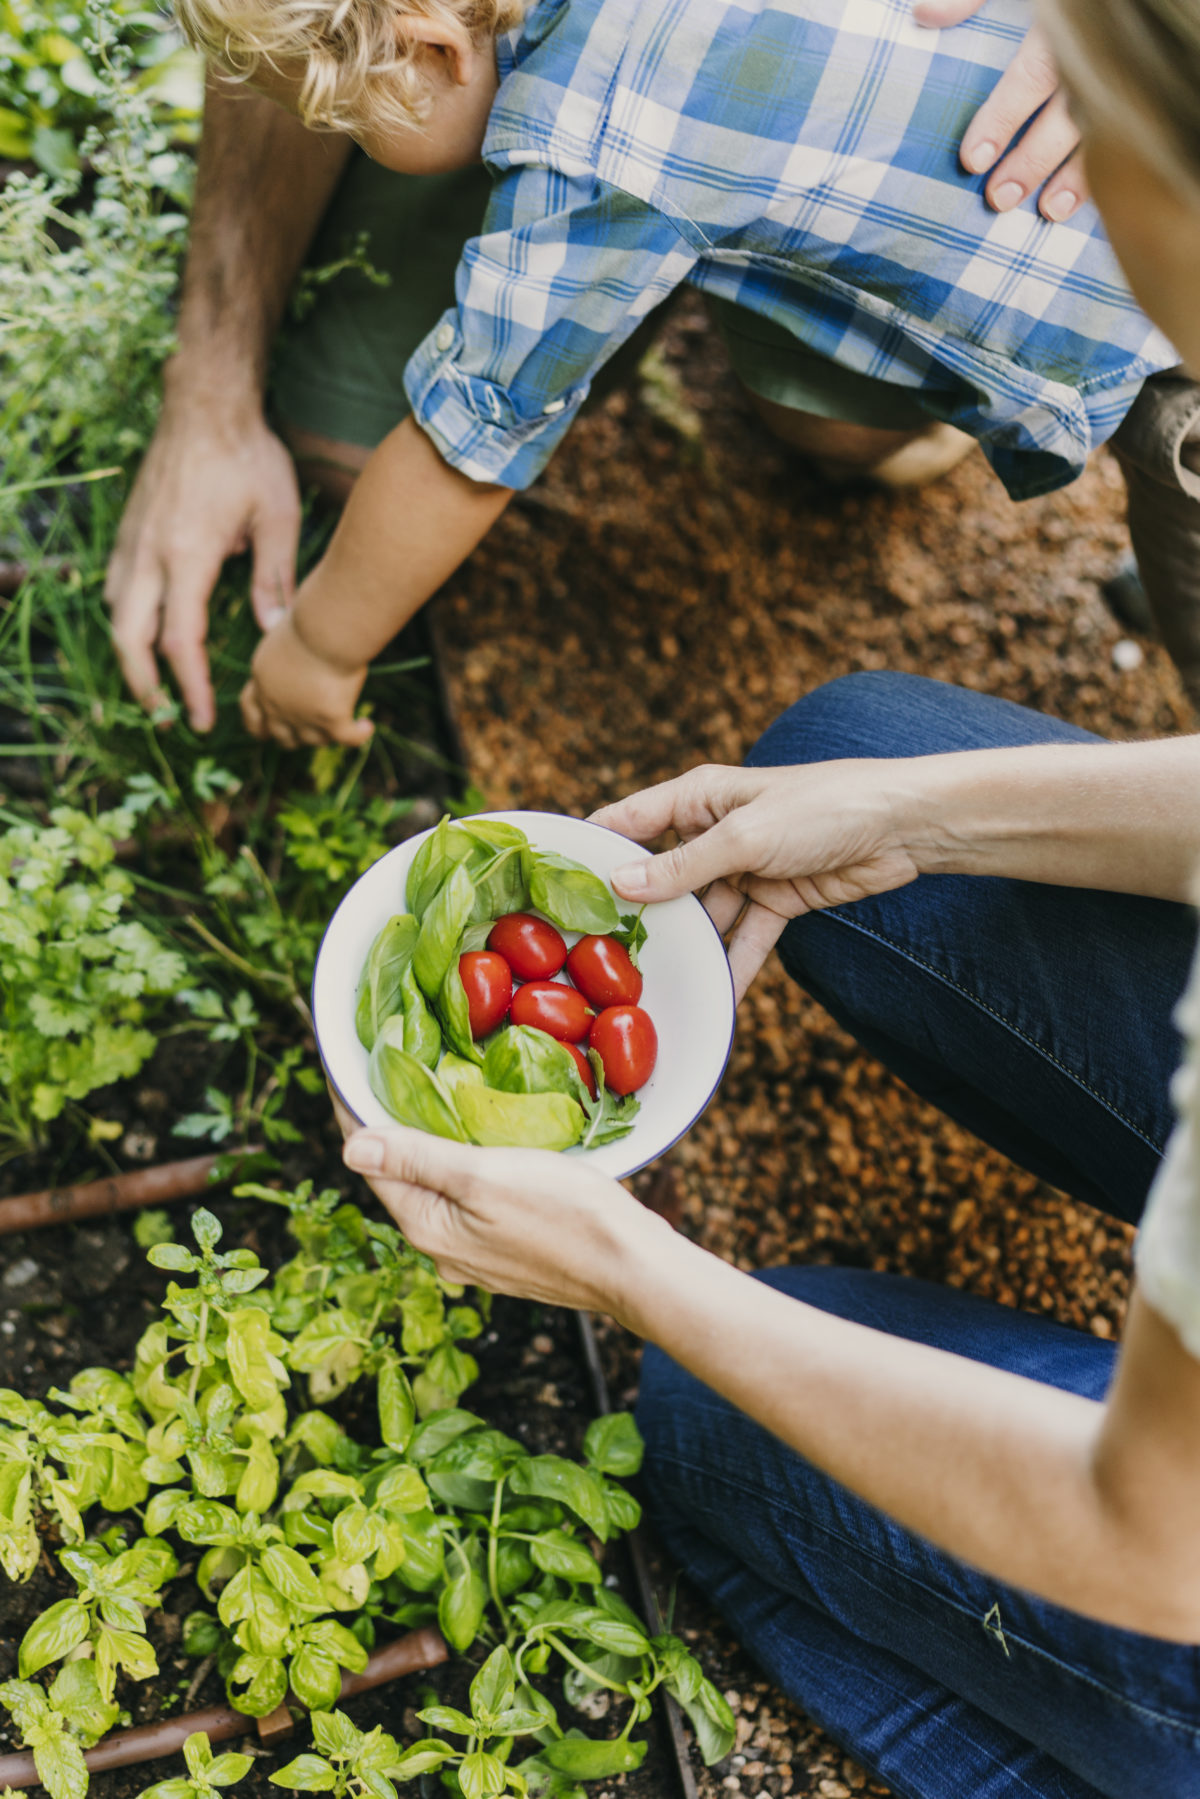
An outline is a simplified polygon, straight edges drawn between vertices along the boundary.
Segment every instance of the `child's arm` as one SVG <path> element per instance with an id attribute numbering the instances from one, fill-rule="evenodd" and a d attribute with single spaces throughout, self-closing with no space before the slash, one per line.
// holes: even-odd
<path id="1" fill-rule="evenodd" d="M 248 728 L 258 736 L 272 735 L 285 745 L 331 741 L 358 745 L 372 733 L 370 724 L 353 716 L 369 662 L 475 547 L 507 505 L 513 489 L 474 481 L 451 467 L 410 416 L 387 437 L 371 457 L 358 480 L 325 556 L 301 586 L 294 609 L 260 642 L 241 704 Z"/>

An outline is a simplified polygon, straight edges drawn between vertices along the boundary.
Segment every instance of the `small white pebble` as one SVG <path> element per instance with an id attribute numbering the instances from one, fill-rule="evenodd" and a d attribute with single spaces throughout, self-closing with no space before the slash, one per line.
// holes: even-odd
<path id="1" fill-rule="evenodd" d="M 5 1318 L 0 1324 L 0 1332 L 7 1336 L 11 1336 L 15 1335 L 16 1327 L 15 1323 L 12 1319 Z"/>
<path id="2" fill-rule="evenodd" d="M 10 1266 L 3 1276 L 3 1283 L 5 1287 L 14 1288 L 26 1285 L 40 1273 L 40 1266 L 30 1257 L 26 1256 L 19 1259 Z"/>
<path id="3" fill-rule="evenodd" d="M 1130 672 L 1141 667 L 1144 661 L 1144 652 L 1140 644 L 1132 639 L 1126 638 L 1118 641 L 1114 646 L 1112 652 L 1112 662 L 1115 668 L 1123 672 Z"/>

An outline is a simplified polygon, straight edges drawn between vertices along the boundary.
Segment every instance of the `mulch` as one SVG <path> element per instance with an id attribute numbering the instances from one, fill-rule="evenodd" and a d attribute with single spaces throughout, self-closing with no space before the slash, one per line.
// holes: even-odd
<path id="1" fill-rule="evenodd" d="M 1001 695 L 1116 738 L 1195 728 L 1170 662 L 1156 644 L 1140 639 L 1141 661 L 1102 603 L 1099 588 L 1127 551 L 1120 473 L 1103 451 L 1073 487 L 1016 507 L 977 453 L 937 486 L 906 496 L 827 486 L 767 439 L 740 396 L 697 302 L 674 312 L 659 346 L 667 380 L 616 394 L 579 425 L 540 485 L 516 502 L 439 602 L 451 683 L 475 778 L 492 803 L 578 813 L 703 761 L 739 761 L 769 722 L 804 691 L 854 669 L 899 668 Z M 732 1062 L 717 1100 L 671 1158 L 687 1232 L 743 1269 L 796 1260 L 852 1264 L 937 1279 L 1111 1338 L 1119 1334 L 1128 1292 L 1131 1232 L 1041 1184 L 922 1103 L 863 1052 L 772 962 L 742 1005 Z M 738 1752 L 699 1781 L 706 1799 L 737 1791 L 839 1798 L 883 1791 L 766 1682 L 695 1595 L 682 1597 L 682 1622 L 739 1715 Z M 636 1346 L 609 1329 L 606 1349 L 620 1401 L 636 1388 Z"/>

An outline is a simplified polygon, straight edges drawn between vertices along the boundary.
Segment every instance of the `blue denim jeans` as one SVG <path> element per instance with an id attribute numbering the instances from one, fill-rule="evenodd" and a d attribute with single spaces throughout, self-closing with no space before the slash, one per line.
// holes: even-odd
<path id="1" fill-rule="evenodd" d="M 657 1349 L 647 1349 L 638 1416 L 648 1446 L 644 1478 L 651 1514 L 670 1553 L 718 1606 L 771 1677 L 902 1799 L 1200 1799 L 1200 1650 L 1101 1625 L 984 1576 L 889 1521 L 693 1379 Z M 1196 933 L 1189 909 L 1163 902 L 993 879 L 942 876 L 792 923 L 780 943 L 787 970 L 912 1087 L 1038 1174 L 1123 1218 L 1136 1221 L 1172 1121 L 1167 1086 L 1180 1047 L 1169 1015 L 1186 979 Z M 815 1307 L 1099 1400 L 1112 1374 L 1114 1346 L 1047 1321 L 919 1280 L 841 1269 L 793 1267 L 760 1277 Z M 1002 701 L 902 674 L 847 677 L 809 694 L 771 727 L 749 758 L 760 765 L 1084 739 L 1088 733 Z"/>

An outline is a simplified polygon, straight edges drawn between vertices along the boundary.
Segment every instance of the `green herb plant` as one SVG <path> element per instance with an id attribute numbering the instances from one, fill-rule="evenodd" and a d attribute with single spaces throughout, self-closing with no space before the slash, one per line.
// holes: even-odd
<path id="1" fill-rule="evenodd" d="M 467 1344 L 484 1329 L 489 1300 L 451 1285 L 389 1225 L 374 1222 L 332 1190 L 280 1192 L 250 1184 L 237 1191 L 284 1207 L 297 1253 L 271 1274 L 249 1249 L 222 1250 L 220 1222 L 202 1207 L 191 1220 L 195 1244 L 156 1242 L 148 1259 L 170 1275 L 161 1316 L 142 1334 L 131 1377 L 87 1369 L 45 1406 L 0 1393 L 0 1542 L 10 1542 L 9 1576 L 27 1578 L 40 1553 L 37 1526 L 69 1538 L 57 1558 L 77 1589 L 31 1624 L 19 1645 L 19 1678 L 0 1691 L 24 1737 L 46 1758 L 51 1799 L 81 1799 L 70 1682 L 84 1681 L 100 1715 L 111 1719 L 122 1683 L 151 1677 L 157 1668 L 143 1620 L 185 1558 L 208 1605 L 185 1620 L 184 1650 L 214 1657 L 233 1706 L 254 1717 L 269 1714 L 289 1693 L 313 1713 L 319 1756 L 302 1756 L 276 1778 L 297 1788 L 389 1796 L 395 1786 L 434 1768 L 457 1796 L 572 1792 L 580 1779 L 605 1778 L 638 1765 L 646 1746 L 632 1735 L 662 1685 L 703 1722 L 709 1759 L 728 1752 L 733 1719 L 677 1638 L 652 1637 L 604 1582 L 603 1547 L 637 1522 L 640 1508 L 621 1483 L 639 1464 L 642 1444 L 628 1415 L 605 1416 L 588 1427 L 582 1462 L 531 1452 L 458 1403 L 478 1372 Z M 436 1622 L 456 1653 L 487 1655 L 471 1686 L 470 1711 L 427 1707 L 421 1720 L 440 1735 L 402 1750 L 381 1734 L 364 1737 L 335 1712 L 343 1670 L 361 1671 L 379 1634 Z M 562 1728 L 544 1678 L 556 1669 L 572 1702 L 600 1688 L 628 1706 L 617 1738 L 598 1742 Z M 374 1393 L 372 1441 L 361 1441 L 338 1420 L 339 1401 L 362 1382 Z M 86 1514 L 95 1507 L 137 1518 L 137 1534 L 85 1538 Z M 227 1785 L 228 1757 L 209 1763 L 198 1745 L 188 1760 L 190 1782 Z M 37 1678 L 60 1665 L 48 1690 Z"/>
<path id="2" fill-rule="evenodd" d="M 49 826 L 13 825 L 0 838 L 0 1134 L 21 1147 L 39 1141 L 45 1124 L 98 1087 L 137 1073 L 157 1044 L 147 1021 L 186 985 L 186 962 L 163 937 L 131 914 L 132 878 L 113 863 L 117 843 L 135 830 L 135 811 L 127 806 L 92 817 L 63 806 L 51 812 Z"/>

